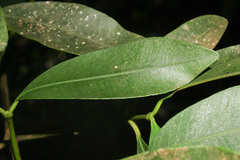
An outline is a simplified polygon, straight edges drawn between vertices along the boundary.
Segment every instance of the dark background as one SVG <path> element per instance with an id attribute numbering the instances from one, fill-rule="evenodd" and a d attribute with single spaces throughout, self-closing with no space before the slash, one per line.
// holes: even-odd
<path id="1" fill-rule="evenodd" d="M 21 101 L 14 113 L 14 122 L 17 135 L 28 134 L 48 134 L 63 133 L 59 135 L 36 140 L 20 141 L 19 146 L 23 160 L 74 159 L 119 159 L 136 153 L 136 145 L 134 133 L 126 121 L 134 115 L 147 113 L 151 111 L 161 96 L 154 96 L 144 98 L 121 100 L 103 100 L 99 101 L 85 100 L 37 100 Z M 163 36 L 185 22 L 195 17 L 207 14 L 216 14 L 224 17 L 228 19 L 229 25 L 223 37 L 215 49 L 219 49 L 233 45 L 239 44 L 240 40 L 240 0 L 203 0 L 199 1 L 187 0 L 183 1 L 177 0 L 91 0 L 65 0 L 68 2 L 75 2 L 83 4 L 105 13 L 120 23 L 125 29 L 147 37 L 152 36 Z M 11 100 L 13 101 L 16 97 L 26 86 L 29 83 L 40 74 L 52 66 L 75 56 L 55 51 L 45 47 L 36 42 L 29 40 L 17 35 L 15 35 L 10 38 L 9 44 L 1 65 L 1 73 L 7 73 Z M 156 118 L 161 127 L 168 120 L 177 113 L 190 105 L 219 91 L 235 85 L 239 85 L 239 76 L 224 79 L 189 88 L 178 93 L 164 103 L 159 113 Z M 149 134 L 149 122 L 143 121 L 139 121 L 138 123 L 144 139 L 147 141 Z M 11 158 L 8 146 L 0 150 L 0 160 L 6 160 Z M 0 1 L 1 6 L 23 2 L 23 0 Z M 1 118 L 0 135 L 2 140 L 4 132 L 3 118 Z M 75 136 L 73 132 L 79 132 Z"/>

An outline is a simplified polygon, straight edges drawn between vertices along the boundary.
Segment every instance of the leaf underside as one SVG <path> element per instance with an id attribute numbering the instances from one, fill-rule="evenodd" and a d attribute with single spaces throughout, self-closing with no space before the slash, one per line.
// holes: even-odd
<path id="1" fill-rule="evenodd" d="M 6 19 L 9 27 L 20 34 L 26 37 L 37 41 L 48 47 L 59 50 L 75 54 L 77 55 L 111 47 L 141 38 L 142 36 L 129 32 L 123 28 L 114 20 L 110 17 L 89 7 L 80 4 L 56 2 L 36 2 L 32 3 L 23 3 L 10 6 L 3 8 L 6 15 Z M 222 17 L 214 15 L 205 15 L 193 19 L 185 23 L 165 36 L 168 38 L 174 39 L 198 45 L 212 49 L 214 48 L 220 39 L 226 28 L 228 23 L 226 19 Z"/>
<path id="2" fill-rule="evenodd" d="M 240 114 L 240 86 L 236 86 L 225 90 L 220 92 L 205 99 L 189 107 L 175 116 L 166 123 L 161 129 L 155 137 L 149 147 L 149 150 L 154 150 L 159 148 L 174 147 L 188 146 L 195 145 L 212 145 L 227 148 L 236 152 L 240 152 L 239 142 L 240 140 L 240 123 L 236 123 L 240 121 L 239 112 Z"/>
<path id="3" fill-rule="evenodd" d="M 3 8 L 5 14 L 8 27 L 9 27 L 18 33 L 26 37 L 37 41 L 44 45 L 54 49 L 63 51 L 79 55 L 85 53 L 107 48 L 114 46 L 140 38 L 142 36 L 130 32 L 124 29 L 114 20 L 105 14 L 86 6 L 80 4 L 59 2 L 52 2 L 49 1 L 45 2 L 39 2 L 25 3 L 17 4 Z"/>
<path id="4" fill-rule="evenodd" d="M 188 147 L 171 148 L 163 149 L 159 149 L 155 151 L 151 151 L 140 154 L 126 158 L 123 159 L 125 160 L 175 160 L 173 159 L 182 160 L 240 160 L 240 155 L 236 153 L 230 151 L 223 148 L 219 148 L 210 146 L 192 146 Z"/>
<path id="5" fill-rule="evenodd" d="M 144 38 L 115 47 L 110 48 L 83 55 L 64 62 L 52 68 L 41 75 L 36 79 L 19 95 L 18 100 L 23 99 L 108 99 L 140 97 L 166 93 L 174 90 L 188 83 L 205 69 L 218 58 L 218 54 L 211 50 L 201 47 L 184 43 L 177 41 L 164 38 Z"/>
<path id="6" fill-rule="evenodd" d="M 195 44 L 204 47 L 211 49 L 213 49 L 217 44 L 221 38 L 226 29 L 228 22 L 225 18 L 215 15 L 205 15 L 193 19 L 185 23 L 171 32 L 166 35 L 165 37 L 172 39 L 173 39 L 186 42 L 191 44 Z"/>

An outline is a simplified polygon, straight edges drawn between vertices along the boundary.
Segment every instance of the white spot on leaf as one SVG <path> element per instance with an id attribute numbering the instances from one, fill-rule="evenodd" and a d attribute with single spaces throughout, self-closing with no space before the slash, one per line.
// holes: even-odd
<path id="1" fill-rule="evenodd" d="M 186 24 L 184 24 L 183 27 L 183 29 L 189 31 L 189 26 Z"/>
<path id="2" fill-rule="evenodd" d="M 86 21 L 89 20 L 89 16 L 86 16 L 84 20 Z"/>

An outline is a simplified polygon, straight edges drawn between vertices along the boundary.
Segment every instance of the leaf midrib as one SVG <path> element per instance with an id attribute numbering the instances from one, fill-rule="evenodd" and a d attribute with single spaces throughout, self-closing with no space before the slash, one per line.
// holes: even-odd
<path id="1" fill-rule="evenodd" d="M 116 76 L 123 75 L 131 73 L 135 73 L 140 72 L 144 70 L 151 70 L 162 68 L 169 67 L 169 65 L 164 65 L 162 66 L 154 67 L 138 69 L 138 70 L 129 71 L 125 71 L 116 73 L 103 75 L 99 76 L 89 77 L 86 78 L 76 79 L 64 81 L 59 82 L 51 83 L 37 87 L 31 89 L 26 92 L 23 92 L 25 93 L 19 95 L 17 99 L 18 99 L 24 95 L 35 90 L 47 87 L 59 85 L 69 83 L 74 83 L 84 81 L 96 79 L 106 78 Z M 179 63 L 175 63 L 170 65 L 171 67 L 174 66 L 190 62 L 192 62 L 204 59 L 208 59 L 208 56 L 204 57 L 202 57 L 197 59 L 187 60 L 189 61 L 184 61 Z"/>

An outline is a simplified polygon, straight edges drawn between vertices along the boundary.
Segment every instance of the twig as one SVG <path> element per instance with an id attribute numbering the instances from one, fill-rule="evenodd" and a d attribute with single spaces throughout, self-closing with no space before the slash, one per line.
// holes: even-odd
<path id="1" fill-rule="evenodd" d="M 14 144 L 12 140 L 15 139 L 15 133 L 14 131 L 12 118 L 7 118 L 9 119 L 5 119 L 4 127 L 5 127 L 4 141 L 9 141 L 11 138 L 12 143 L 12 146 L 10 147 L 12 158 L 18 160 L 20 157 L 20 155 L 18 147 L 18 142 L 16 141 L 15 140 Z M 9 92 L 7 80 L 7 74 L 5 73 L 1 76 L 1 80 L 0 85 L 1 89 L 2 105 L 4 110 L 7 111 L 8 111 L 10 107 L 10 103 Z M 19 157 L 15 157 L 14 155 L 17 155 L 13 153 L 17 151 L 16 150 L 17 148 Z M 14 136 L 12 139 L 11 136 Z M 11 132 L 10 130 L 11 128 Z"/>

